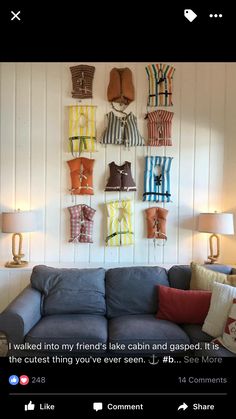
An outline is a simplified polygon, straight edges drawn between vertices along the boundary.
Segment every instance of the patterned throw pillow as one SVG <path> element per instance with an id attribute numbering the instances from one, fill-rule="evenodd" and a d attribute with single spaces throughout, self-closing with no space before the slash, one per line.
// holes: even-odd
<path id="1" fill-rule="evenodd" d="M 232 352 L 236 354 L 236 298 L 233 298 L 233 303 L 230 310 L 229 315 L 226 322 L 223 335 L 213 340 L 212 342 L 217 343 L 223 346 Z"/>
<path id="2" fill-rule="evenodd" d="M 224 332 L 224 328 L 232 305 L 233 300 L 236 298 L 236 288 L 228 285 L 215 282 L 213 285 L 212 297 L 211 298 L 210 308 L 203 325 L 202 330 L 209 335 L 215 338 L 222 336 Z"/>

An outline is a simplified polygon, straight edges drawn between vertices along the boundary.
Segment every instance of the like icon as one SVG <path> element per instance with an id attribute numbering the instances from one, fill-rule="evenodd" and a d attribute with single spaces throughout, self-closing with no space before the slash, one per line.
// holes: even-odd
<path id="1" fill-rule="evenodd" d="M 33 402 L 31 400 L 29 403 L 24 406 L 24 410 L 27 411 L 31 411 L 35 409 L 35 404 L 31 403 Z"/>
<path id="2" fill-rule="evenodd" d="M 20 378 L 20 384 L 23 385 L 27 385 L 29 382 L 29 377 L 25 375 L 21 375 Z"/>
<path id="3" fill-rule="evenodd" d="M 9 383 L 12 385 L 17 385 L 19 383 L 19 379 L 18 376 L 14 375 L 11 375 L 9 378 Z"/>

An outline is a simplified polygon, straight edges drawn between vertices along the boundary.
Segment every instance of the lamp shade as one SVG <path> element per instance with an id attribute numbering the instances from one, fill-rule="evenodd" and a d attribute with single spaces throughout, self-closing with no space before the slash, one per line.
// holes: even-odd
<path id="1" fill-rule="evenodd" d="M 31 232 L 37 230 L 36 214 L 32 211 L 17 211 L 13 212 L 6 212 L 2 213 L 2 232 L 7 233 L 14 233 Z"/>
<path id="2" fill-rule="evenodd" d="M 199 232 L 203 232 L 219 234 L 225 234 L 227 235 L 234 234 L 234 225 L 233 214 L 227 213 L 202 213 L 199 215 L 198 222 L 198 230 Z"/>

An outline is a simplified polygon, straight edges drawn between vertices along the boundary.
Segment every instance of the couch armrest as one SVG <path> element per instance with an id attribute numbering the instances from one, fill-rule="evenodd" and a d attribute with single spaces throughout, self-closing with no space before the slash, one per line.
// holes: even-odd
<path id="1" fill-rule="evenodd" d="M 0 315 L 0 331 L 6 335 L 8 342 L 13 343 L 20 343 L 24 342 L 24 337 L 33 326 L 40 320 L 41 316 L 40 308 L 41 306 L 41 293 L 30 286 L 27 286 L 15 299 Z"/>

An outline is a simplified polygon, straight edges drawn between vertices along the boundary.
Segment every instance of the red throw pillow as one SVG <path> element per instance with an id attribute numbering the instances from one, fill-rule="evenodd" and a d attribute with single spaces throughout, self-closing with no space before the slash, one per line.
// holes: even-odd
<path id="1" fill-rule="evenodd" d="M 158 307 L 157 318 L 171 321 L 175 323 L 203 324 L 209 310 L 211 297 L 212 293 L 210 291 L 188 290 L 184 290 L 158 285 Z"/>

